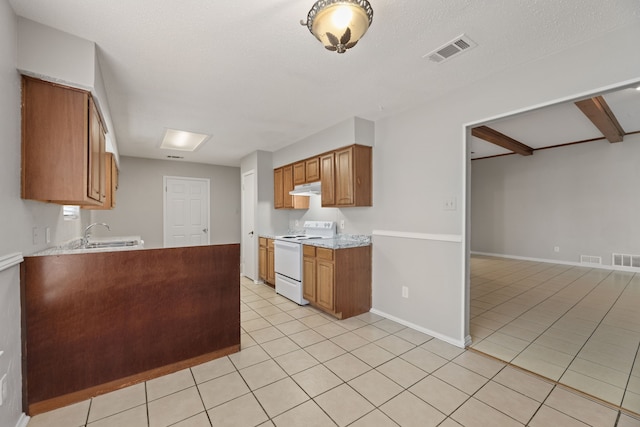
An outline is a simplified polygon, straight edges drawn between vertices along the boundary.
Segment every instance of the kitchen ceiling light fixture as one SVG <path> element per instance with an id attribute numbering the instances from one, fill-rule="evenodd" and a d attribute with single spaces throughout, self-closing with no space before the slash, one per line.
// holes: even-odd
<path id="1" fill-rule="evenodd" d="M 161 149 L 177 150 L 182 151 L 195 151 L 203 142 L 209 138 L 209 135 L 171 129 L 166 129 L 165 135 L 160 146 Z"/>
<path id="2" fill-rule="evenodd" d="M 372 22 L 373 16 L 373 10 L 368 0 L 317 0 L 308 13 L 306 22 L 301 19 L 300 24 L 307 26 L 309 30 L 328 50 L 342 53 L 356 45 L 365 34 Z"/>

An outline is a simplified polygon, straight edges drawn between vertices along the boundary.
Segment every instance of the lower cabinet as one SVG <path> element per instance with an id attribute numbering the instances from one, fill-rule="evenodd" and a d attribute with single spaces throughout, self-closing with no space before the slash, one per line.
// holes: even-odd
<path id="1" fill-rule="evenodd" d="M 332 249 L 303 245 L 303 296 L 314 306 L 340 319 L 344 319 L 367 312 L 371 309 L 371 246 L 340 249 Z"/>
<path id="2" fill-rule="evenodd" d="M 259 278 L 266 283 L 275 286 L 274 254 L 274 240 L 263 237 L 259 237 Z"/>

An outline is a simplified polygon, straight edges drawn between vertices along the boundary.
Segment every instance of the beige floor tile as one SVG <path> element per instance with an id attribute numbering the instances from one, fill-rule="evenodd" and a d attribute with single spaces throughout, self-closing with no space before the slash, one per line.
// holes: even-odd
<path id="1" fill-rule="evenodd" d="M 87 419 L 90 406 L 90 399 L 82 402 L 44 413 L 35 416 L 30 419 L 28 426 L 31 427 L 77 427 L 84 426 Z"/>
<path id="2" fill-rule="evenodd" d="M 147 396 L 147 400 L 151 401 L 164 396 L 186 389 L 195 385 L 195 381 L 192 373 L 190 369 L 186 369 L 167 375 L 146 382 Z"/>
<path id="3" fill-rule="evenodd" d="M 517 427 L 525 425 L 521 423 L 492 407 L 483 403 L 472 397 L 450 416 L 454 420 L 466 427 L 478 427 L 482 426 L 490 427 L 494 426 L 507 427 Z"/>
<path id="4" fill-rule="evenodd" d="M 367 414 L 350 425 L 350 427 L 397 427 L 397 424 L 379 410 L 377 409 Z"/>
<path id="5" fill-rule="evenodd" d="M 292 376 L 294 380 L 309 396 L 314 397 L 327 391 L 343 383 L 341 379 L 323 365 L 318 365 L 298 373 Z"/>
<path id="6" fill-rule="evenodd" d="M 488 379 L 476 373 L 454 363 L 448 363 L 434 372 L 434 376 L 468 394 L 471 395 L 481 388 L 488 380 Z"/>
<path id="7" fill-rule="evenodd" d="M 270 326 L 265 328 L 249 332 L 249 335 L 259 344 L 265 343 L 279 338 L 284 337 L 284 334 L 274 326 Z"/>
<path id="8" fill-rule="evenodd" d="M 300 349 L 300 347 L 292 341 L 292 340 L 285 336 L 262 344 L 262 348 L 273 358 L 277 357 L 290 352 L 295 351 Z"/>
<path id="9" fill-rule="evenodd" d="M 566 368 L 574 360 L 574 356 L 563 352 L 533 343 L 520 353 L 520 356 L 529 356 L 552 363 L 555 365 Z"/>
<path id="10" fill-rule="evenodd" d="M 394 335 L 407 341 L 415 345 L 420 345 L 434 338 L 429 335 L 410 328 L 406 328 L 402 330 L 394 333 Z"/>
<path id="11" fill-rule="evenodd" d="M 556 387 L 551 393 L 544 404 L 595 427 L 606 426 L 614 426 L 617 415 L 617 412 L 596 402 L 566 390 L 560 387 Z"/>
<path id="12" fill-rule="evenodd" d="M 254 311 L 261 315 L 261 316 L 266 317 L 282 313 L 284 312 L 277 307 L 270 304 L 271 305 L 259 308 L 255 308 Z"/>
<path id="13" fill-rule="evenodd" d="M 573 356 L 577 355 L 584 343 L 573 342 L 560 338 L 551 336 L 546 332 L 541 335 L 535 340 L 535 344 L 544 346 L 548 348 L 554 349 Z M 586 341 L 586 336 L 581 338 Z"/>
<path id="14" fill-rule="evenodd" d="M 91 402 L 91 407 L 89 414 L 88 421 L 91 422 L 110 416 L 146 403 L 145 384 L 140 383 L 135 385 L 115 391 L 93 398 Z M 163 377 L 158 380 L 162 381 Z M 192 380 L 191 386 L 194 385 Z"/>
<path id="15" fill-rule="evenodd" d="M 206 412 L 202 412 L 198 414 L 172 425 L 171 427 L 211 427 L 211 422 L 210 424 L 209 418 Z M 123 425 L 119 427 L 124 427 Z"/>
<path id="16" fill-rule="evenodd" d="M 491 378 L 497 374 L 502 369 L 506 366 L 506 364 L 489 357 L 484 356 L 471 351 L 465 351 L 453 360 L 453 362 L 487 378 Z"/>
<path id="17" fill-rule="evenodd" d="M 512 361 L 519 353 L 519 351 L 509 349 L 501 346 L 485 339 L 476 344 L 473 344 L 472 347 L 474 349 L 497 358 L 506 362 Z"/>
<path id="18" fill-rule="evenodd" d="M 242 396 L 209 410 L 208 413 L 212 423 L 215 426 L 227 427 L 246 426 L 255 426 L 268 420 L 268 417 L 256 399 L 252 394 L 247 394 Z"/>
<path id="19" fill-rule="evenodd" d="M 268 322 L 275 326 L 295 320 L 292 316 L 289 315 L 284 312 L 279 312 L 281 313 L 277 313 L 270 315 L 264 317 Z"/>
<path id="20" fill-rule="evenodd" d="M 308 346 L 325 340 L 325 337 L 312 330 L 308 329 L 308 330 L 303 331 L 289 335 L 289 338 L 293 340 L 298 345 L 303 348 Z"/>
<path id="21" fill-rule="evenodd" d="M 242 350 L 229 356 L 229 358 L 236 368 L 237 369 L 241 369 L 261 362 L 269 359 L 269 355 L 259 346 L 255 346 L 247 349 Z"/>
<path id="22" fill-rule="evenodd" d="M 344 334 L 348 332 L 348 330 L 339 325 L 337 322 L 330 322 L 313 328 L 315 331 L 322 335 L 326 338 L 332 338 Z"/>
<path id="23" fill-rule="evenodd" d="M 394 334 L 406 328 L 406 326 L 396 322 L 389 319 L 384 319 L 380 321 L 375 323 L 374 326 L 387 332 L 391 334 Z"/>
<path id="24" fill-rule="evenodd" d="M 345 354 L 345 350 L 329 340 L 324 340 L 315 344 L 305 347 L 305 351 L 306 351 L 312 356 L 320 362 L 324 362 L 339 356 Z"/>
<path id="25" fill-rule="evenodd" d="M 371 343 L 352 351 L 351 353 L 372 367 L 376 367 L 394 358 L 395 355 L 373 343 Z"/>
<path id="26" fill-rule="evenodd" d="M 533 399 L 539 402 L 543 402 L 549 394 L 553 388 L 554 384 L 546 380 L 513 367 L 507 366 L 494 377 L 493 381 L 497 382 L 528 397 Z"/>
<path id="27" fill-rule="evenodd" d="M 496 331 L 496 332 L 487 337 L 486 336 L 486 340 L 515 351 L 519 352 L 525 349 L 530 343 L 529 341 L 515 337 L 505 334 L 500 331 Z"/>
<path id="28" fill-rule="evenodd" d="M 518 322 L 518 318 L 512 322 L 499 329 L 499 332 L 503 334 L 530 342 L 536 339 L 540 334 L 544 332 L 544 329 L 538 330 L 532 330 L 527 327 L 523 327 L 522 322 Z"/>
<path id="29" fill-rule="evenodd" d="M 470 397 L 456 388 L 433 376 L 428 376 L 414 385 L 408 390 L 440 411 L 447 415 L 452 413 Z"/>
<path id="30" fill-rule="evenodd" d="M 295 407 L 309 399 L 308 395 L 290 378 L 286 378 L 258 390 L 254 393 L 256 397 L 269 417 L 273 418 Z"/>
<path id="31" fill-rule="evenodd" d="M 400 357 L 426 372 L 430 373 L 434 371 L 447 363 L 447 359 L 443 358 L 420 347 L 418 347 L 403 354 Z"/>
<path id="32" fill-rule="evenodd" d="M 286 335 L 289 335 L 309 329 L 307 326 L 298 320 L 294 320 L 276 325 L 279 330 Z"/>
<path id="33" fill-rule="evenodd" d="M 142 405 L 98 420 L 87 425 L 90 427 L 120 427 L 124 426 L 131 427 L 148 427 L 147 410 L 146 405 Z"/>
<path id="34" fill-rule="evenodd" d="M 539 407 L 540 403 L 524 395 L 510 389 L 498 383 L 491 381 L 481 388 L 473 397 L 524 424 L 528 423 Z"/>
<path id="35" fill-rule="evenodd" d="M 278 427 L 297 427 L 301 426 L 308 427 L 323 427 L 334 426 L 336 425 L 318 405 L 313 401 L 308 401 L 280 415 L 274 419 L 274 421 Z"/>
<path id="36" fill-rule="evenodd" d="M 416 345 L 399 337 L 396 335 L 390 335 L 376 341 L 375 344 L 392 353 L 397 356 L 402 354 L 416 347 Z"/>
<path id="37" fill-rule="evenodd" d="M 477 341 L 481 340 L 494 333 L 495 331 L 491 329 L 481 327 L 481 326 L 471 323 L 470 326 L 470 334 L 473 340 Z"/>
<path id="38" fill-rule="evenodd" d="M 261 297 L 260 299 L 249 302 L 246 302 L 246 305 L 255 310 L 255 309 L 260 308 L 273 306 L 270 302 L 265 300 Z"/>
<path id="39" fill-rule="evenodd" d="M 563 374 L 559 381 L 560 383 L 571 387 L 585 393 L 616 405 L 621 405 L 624 392 L 624 388 L 616 387 L 608 383 L 574 371 L 570 369 Z"/>
<path id="40" fill-rule="evenodd" d="M 329 415 L 334 422 L 340 426 L 346 426 L 374 409 L 375 407 L 345 383 L 314 398 L 315 402 Z"/>
<path id="41" fill-rule="evenodd" d="M 380 373 L 374 370 L 372 370 L 350 381 L 348 384 L 375 406 L 379 406 L 389 400 L 403 391 L 403 388 Z"/>
<path id="42" fill-rule="evenodd" d="M 279 380 L 287 376 L 286 372 L 273 360 L 267 360 L 267 361 L 245 368 L 239 371 L 241 375 L 251 390 L 255 390 Z"/>
<path id="43" fill-rule="evenodd" d="M 380 321 L 384 319 L 384 317 L 378 315 L 370 312 L 369 312 L 359 315 L 355 317 L 360 320 L 370 324 L 373 323 Z"/>
<path id="44" fill-rule="evenodd" d="M 586 360 L 577 357 L 569 366 L 569 370 L 571 370 L 609 384 L 619 388 L 625 388 L 628 382 L 629 374 Z"/>
<path id="45" fill-rule="evenodd" d="M 302 318 L 317 314 L 316 310 L 313 309 L 309 307 L 299 307 L 297 308 L 286 312 L 288 314 L 297 319 L 302 319 Z"/>
<path id="46" fill-rule="evenodd" d="M 621 414 L 618 423 L 616 427 L 640 427 L 640 419 L 624 414 Z"/>
<path id="47" fill-rule="evenodd" d="M 204 382 L 235 371 L 235 367 L 228 357 L 226 356 L 192 367 L 191 370 L 197 384 Z"/>
<path id="48" fill-rule="evenodd" d="M 450 418 L 448 418 L 440 424 L 439 427 L 463 427 L 463 426 L 452 419 Z"/>
<path id="49" fill-rule="evenodd" d="M 369 341 L 357 335 L 352 332 L 350 332 L 337 336 L 330 340 L 347 351 L 351 351 L 363 346 L 369 343 Z"/>
<path id="50" fill-rule="evenodd" d="M 197 385 L 206 409 L 209 409 L 236 398 L 249 392 L 250 391 L 239 373 L 234 372 Z"/>
<path id="51" fill-rule="evenodd" d="M 535 415 L 529 424 L 530 427 L 549 427 L 553 426 L 572 427 L 588 427 L 588 425 L 580 421 L 554 409 L 547 406 L 543 405 Z"/>
<path id="52" fill-rule="evenodd" d="M 344 381 L 348 381 L 372 369 L 371 367 L 354 356 L 348 353 L 324 363 L 324 365 Z"/>
<path id="53" fill-rule="evenodd" d="M 436 426 L 446 418 L 444 414 L 420 399 L 408 391 L 405 391 L 380 407 L 379 409 L 401 426 L 406 427 L 425 427 Z"/>
<path id="54" fill-rule="evenodd" d="M 289 376 L 309 368 L 318 364 L 319 362 L 304 350 L 300 349 L 284 355 L 280 356 L 275 359 L 278 364 L 283 368 Z"/>
<path id="55" fill-rule="evenodd" d="M 306 325 L 311 328 L 314 328 L 331 322 L 330 320 L 323 316 L 319 314 L 312 314 L 314 315 L 304 317 L 299 320 Z"/>
<path id="56" fill-rule="evenodd" d="M 242 328 L 246 331 L 249 332 L 257 331 L 257 330 L 272 326 L 270 323 L 262 318 L 257 318 L 259 319 L 255 319 L 242 322 L 241 323 Z"/>
<path id="57" fill-rule="evenodd" d="M 621 406 L 626 409 L 634 412 L 640 414 L 640 394 L 632 392 L 627 390 L 625 393 L 622 404 Z"/>
<path id="58" fill-rule="evenodd" d="M 389 378 L 398 384 L 405 388 L 407 388 L 416 383 L 426 376 L 427 376 L 427 373 L 408 362 L 400 358 L 396 358 L 376 368 L 376 370 Z"/>
<path id="59" fill-rule="evenodd" d="M 241 333 L 241 349 L 243 350 L 252 346 L 258 345 L 257 344 L 254 339 L 250 337 L 248 333 Z"/>
<path id="60" fill-rule="evenodd" d="M 511 362 L 513 365 L 550 379 L 556 381 L 560 378 L 566 369 L 565 367 L 558 366 L 552 363 L 539 359 L 536 355 L 526 354 L 526 355 L 522 353 L 515 358 Z"/>
<path id="61" fill-rule="evenodd" d="M 337 321 L 338 324 L 344 328 L 348 330 L 352 330 L 360 328 L 369 324 L 355 317 L 352 317 L 347 319 Z"/>
<path id="62" fill-rule="evenodd" d="M 245 311 L 241 311 L 241 317 L 240 315 L 241 322 L 246 322 L 250 320 L 253 320 L 261 318 L 260 314 L 257 313 L 250 308 L 247 308 L 249 309 Z"/>
<path id="63" fill-rule="evenodd" d="M 365 339 L 369 341 L 375 341 L 389 335 L 389 333 L 372 325 L 368 325 L 361 328 L 353 330 L 354 333 Z"/>
<path id="64" fill-rule="evenodd" d="M 204 411 L 204 407 L 198 391 L 196 387 L 190 388 L 153 401 L 148 403 L 149 427 L 164 427 L 186 419 Z"/>

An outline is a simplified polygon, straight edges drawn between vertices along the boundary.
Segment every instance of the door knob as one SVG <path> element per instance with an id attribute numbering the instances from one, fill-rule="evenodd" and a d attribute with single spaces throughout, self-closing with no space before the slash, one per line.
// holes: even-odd
<path id="1" fill-rule="evenodd" d="M 247 234 L 251 235 L 254 235 L 254 231 L 252 231 Z"/>
<path id="2" fill-rule="evenodd" d="M 209 232 L 208 231 L 208 228 L 204 228 L 202 231 L 205 233 Z"/>

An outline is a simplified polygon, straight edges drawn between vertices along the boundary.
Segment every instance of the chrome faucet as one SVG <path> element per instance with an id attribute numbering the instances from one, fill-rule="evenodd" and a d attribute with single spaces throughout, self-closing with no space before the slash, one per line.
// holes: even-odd
<path id="1" fill-rule="evenodd" d="M 86 247 L 88 243 L 88 239 L 90 235 L 89 230 L 93 227 L 97 225 L 100 225 L 106 227 L 110 232 L 110 228 L 108 224 L 104 223 L 93 223 L 91 224 L 85 228 L 82 240 L 82 247 Z"/>

